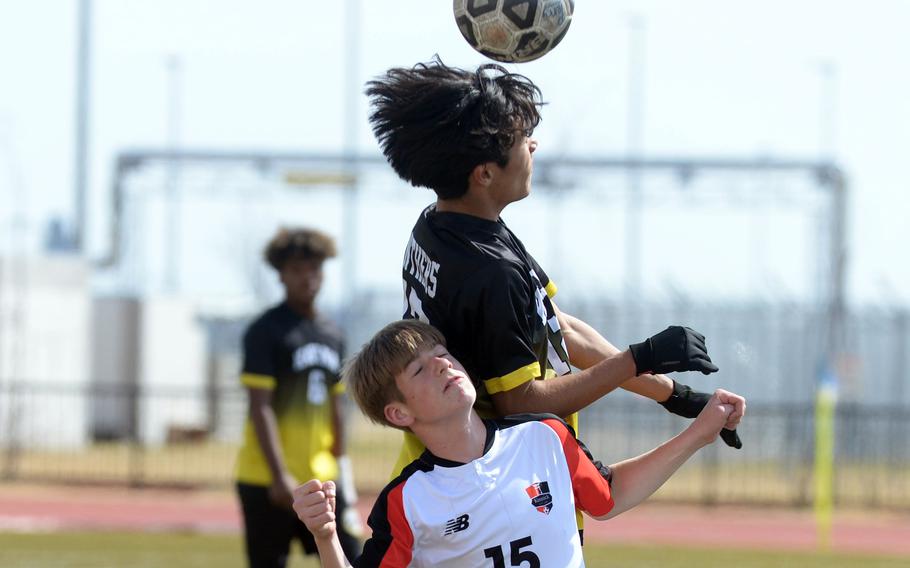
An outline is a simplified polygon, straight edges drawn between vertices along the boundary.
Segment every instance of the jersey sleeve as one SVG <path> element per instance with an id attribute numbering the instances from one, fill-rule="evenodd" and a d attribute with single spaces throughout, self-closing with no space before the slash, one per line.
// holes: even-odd
<path id="1" fill-rule="evenodd" d="M 528 253 L 526 252 L 529 261 L 532 267 L 539 278 L 546 291 L 548 297 L 553 298 L 556 294 L 558 290 L 556 285 L 548 276 L 533 257 Z"/>
<path id="2" fill-rule="evenodd" d="M 530 283 L 530 279 L 521 274 L 514 265 L 498 263 L 487 268 L 472 278 L 462 297 L 465 317 L 471 320 L 469 327 L 473 346 L 472 357 L 476 365 L 477 380 L 483 381 L 488 393 L 493 394 L 510 390 L 542 375 L 533 337 L 534 329 L 543 328 L 543 323 L 537 320 L 535 292 Z"/>
<path id="3" fill-rule="evenodd" d="M 361 556 L 352 563 L 355 568 L 365 567 L 404 568 L 410 565 L 413 555 L 414 537 L 404 511 L 403 495 L 404 483 L 399 479 L 391 483 L 378 497 L 368 518 L 368 524 L 372 530 L 372 535 L 365 543 Z"/>
<path id="4" fill-rule="evenodd" d="M 243 344 L 244 352 L 244 357 L 240 381 L 243 385 L 250 388 L 274 389 L 277 382 L 277 373 L 275 357 L 275 347 L 274 340 L 261 319 L 250 326 L 244 336 Z"/>
<path id="5" fill-rule="evenodd" d="M 557 417 L 554 416 L 541 420 L 556 432 L 560 440 L 569 467 L 576 507 L 594 517 L 600 517 L 609 513 L 614 505 L 611 489 L 612 471 L 609 466 L 604 465 L 599 461 L 595 461 L 592 455 L 582 442 L 576 438 L 574 430 L 566 423 Z"/>

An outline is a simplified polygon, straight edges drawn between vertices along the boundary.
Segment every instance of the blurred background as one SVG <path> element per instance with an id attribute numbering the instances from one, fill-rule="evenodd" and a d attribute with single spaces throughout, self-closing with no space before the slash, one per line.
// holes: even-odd
<path id="1" fill-rule="evenodd" d="M 281 299 L 280 283 L 260 258 L 267 239 L 282 225 L 317 226 L 338 238 L 341 255 L 329 264 L 319 306 L 343 326 L 351 352 L 384 324 L 401 316 L 401 258 L 412 223 L 434 194 L 402 183 L 385 163 L 369 129 L 363 84 L 393 66 L 410 66 L 438 54 L 449 65 L 468 67 L 487 62 L 467 46 L 454 23 L 449 1 L 181 0 L 37 0 L 0 3 L 0 485 L 20 497 L 28 486 L 160 488 L 215 491 L 230 502 L 233 465 L 247 406 L 238 378 L 241 334 L 253 316 Z M 653 499 L 702 507 L 750 506 L 818 512 L 822 543 L 834 509 L 895 516 L 910 525 L 909 265 L 899 252 L 910 239 L 910 175 L 902 164 L 910 144 L 910 75 L 905 73 L 910 5 L 900 0 L 767 2 L 581 0 L 565 41 L 540 61 L 507 67 L 536 81 L 545 98 L 531 197 L 508 208 L 503 217 L 559 287 L 559 307 L 582 318 L 621 348 L 676 323 L 704 332 L 720 374 L 682 378 L 702 391 L 721 386 L 745 395 L 750 404 L 740 452 L 716 444 L 692 461 Z M 600 459 L 617 461 L 649 449 L 685 425 L 661 409 L 619 391 L 584 411 L 582 438 Z M 367 424 L 352 411 L 351 453 L 359 491 L 368 497 L 385 485 L 400 436 Z"/>

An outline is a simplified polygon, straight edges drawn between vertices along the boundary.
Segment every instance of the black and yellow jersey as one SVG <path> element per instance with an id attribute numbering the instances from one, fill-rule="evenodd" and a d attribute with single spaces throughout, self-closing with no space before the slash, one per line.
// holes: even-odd
<path id="1" fill-rule="evenodd" d="M 244 336 L 244 359 L 240 383 L 247 387 L 273 390 L 272 405 L 277 421 L 285 461 L 290 473 L 302 481 L 313 478 L 332 479 L 337 478 L 337 463 L 330 451 L 334 440 L 332 420 L 332 397 L 344 392 L 340 379 L 340 369 L 344 354 L 344 346 L 341 334 L 330 322 L 322 318 L 311 320 L 298 315 L 285 302 L 268 310 L 250 325 Z M 237 481 L 248 484 L 267 485 L 271 483 L 271 475 L 251 421 L 247 417 L 243 444 L 239 452 L 236 475 Z"/>
<path id="2" fill-rule="evenodd" d="M 404 301 L 404 319 L 421 319 L 439 329 L 446 338 L 449 351 L 461 362 L 477 387 L 478 396 L 475 407 L 484 418 L 495 416 L 490 395 L 512 389 L 538 377 L 553 378 L 570 372 L 567 350 L 551 299 L 556 292 L 556 286 L 503 221 L 492 221 L 460 213 L 440 212 L 432 205 L 423 211 L 412 231 L 403 259 Z M 396 472 L 419 456 L 423 448 L 414 436 L 406 433 L 406 442 L 396 466 Z M 568 418 L 573 427 L 577 427 L 577 416 Z"/>

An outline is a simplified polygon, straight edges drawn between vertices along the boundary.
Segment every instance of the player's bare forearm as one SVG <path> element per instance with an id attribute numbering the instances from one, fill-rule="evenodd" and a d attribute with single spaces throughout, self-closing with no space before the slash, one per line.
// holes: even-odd
<path id="1" fill-rule="evenodd" d="M 334 441 L 332 448 L 333 455 L 337 457 L 344 455 L 346 446 L 345 414 L 344 397 L 342 394 L 332 394 L 331 399 L 332 420 Z"/>
<path id="2" fill-rule="evenodd" d="M 681 433 L 647 453 L 611 466 L 613 473 L 611 491 L 614 501 L 614 507 L 603 519 L 611 518 L 641 503 L 651 495 L 661 486 L 699 449 L 713 442 L 722 428 L 727 424 L 734 409 L 732 405 L 726 404 L 723 395 L 732 394 L 718 390 L 695 421 Z"/>
<path id="3" fill-rule="evenodd" d="M 258 442 L 274 480 L 285 476 L 287 471 L 278 433 L 277 420 L 271 405 L 271 398 L 272 394 L 270 390 L 254 388 L 248 388 L 249 400 L 249 415 Z"/>
<path id="4" fill-rule="evenodd" d="M 627 350 L 608 357 L 589 368 L 560 377 L 556 380 L 530 380 L 510 390 L 493 394 L 492 399 L 497 412 L 501 415 L 535 412 L 546 412 L 565 417 L 584 408 L 615 389 L 631 376 L 635 375 L 635 361 Z"/>
<path id="5" fill-rule="evenodd" d="M 621 385 L 623 389 L 651 399 L 657 402 L 664 402 L 672 395 L 673 389 L 673 381 L 665 375 L 659 375 L 645 374 L 629 379 Z"/>
<path id="6" fill-rule="evenodd" d="M 612 518 L 634 507 L 644 501 L 669 479 L 672 474 L 702 446 L 693 434 L 686 430 L 651 451 L 631 459 L 612 465 L 613 475 L 611 490 L 614 501 L 614 507 L 607 515 L 599 518 L 601 520 Z"/>
<path id="7" fill-rule="evenodd" d="M 336 532 L 330 540 L 320 539 L 315 540 L 318 551 L 320 563 L 323 568 L 349 568 L 351 565 L 345 556 Z"/>
<path id="8" fill-rule="evenodd" d="M 560 323 L 572 365 L 580 369 L 587 369 L 608 357 L 621 353 L 618 349 L 588 324 L 582 320 L 557 309 L 557 317 Z M 633 369 L 632 374 L 620 383 L 619 387 L 659 402 L 666 401 L 671 395 L 673 391 L 673 383 L 669 378 L 663 375 L 644 374 L 636 377 Z"/>

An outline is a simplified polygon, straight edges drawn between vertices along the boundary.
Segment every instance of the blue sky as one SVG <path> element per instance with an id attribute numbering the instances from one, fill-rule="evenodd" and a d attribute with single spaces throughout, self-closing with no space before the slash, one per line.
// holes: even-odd
<path id="1" fill-rule="evenodd" d="M 644 23 L 645 55 L 641 137 L 645 154 L 664 156 L 734 156 L 814 159 L 829 153 L 845 168 L 851 184 L 849 292 L 853 301 L 883 304 L 910 302 L 910 265 L 899 252 L 910 239 L 910 174 L 902 164 L 910 143 L 910 76 L 906 72 L 906 54 L 910 52 L 910 3 L 898 0 L 782 2 L 578 0 L 573 25 L 562 46 L 539 61 L 512 67 L 539 83 L 548 102 L 538 134 L 541 154 L 622 155 L 627 149 L 629 19 L 635 13 Z M 124 147 L 162 147 L 168 143 L 169 56 L 179 60 L 177 109 L 179 146 L 208 148 L 336 151 L 342 147 L 345 109 L 344 45 L 354 38 L 345 23 L 344 2 L 200 0 L 94 0 L 89 255 L 102 257 L 106 253 L 110 174 L 113 157 Z M 76 1 L 0 2 L 0 220 L 7 229 L 0 236 L 0 246 L 7 250 L 22 238 L 12 232 L 24 227 L 26 247 L 37 251 L 42 226 L 50 216 L 70 216 L 72 198 Z M 361 1 L 358 85 L 393 65 L 410 65 L 439 53 L 447 63 L 468 66 L 484 62 L 461 40 L 446 0 Z M 376 152 L 366 121 L 366 100 L 356 97 L 357 147 L 364 152 Z M 834 66 L 835 78 L 825 84 L 819 68 L 824 61 Z M 767 248 L 765 263 L 775 264 L 776 249 Z M 824 101 L 833 102 L 833 112 L 822 115 Z M 592 243 L 591 251 L 609 248 L 610 243 Z M 675 224 L 670 215 L 660 225 Z"/>

